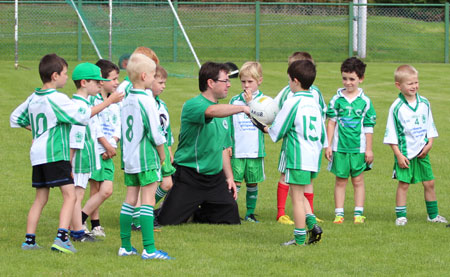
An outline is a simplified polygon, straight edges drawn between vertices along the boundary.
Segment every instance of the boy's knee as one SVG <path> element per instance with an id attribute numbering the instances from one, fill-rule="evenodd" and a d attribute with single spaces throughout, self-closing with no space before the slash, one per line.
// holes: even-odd
<path id="1" fill-rule="evenodd" d="M 431 180 L 429 181 L 425 181 L 423 182 L 423 186 L 427 189 L 434 189 L 435 182 L 433 181 L 435 180 Z"/>

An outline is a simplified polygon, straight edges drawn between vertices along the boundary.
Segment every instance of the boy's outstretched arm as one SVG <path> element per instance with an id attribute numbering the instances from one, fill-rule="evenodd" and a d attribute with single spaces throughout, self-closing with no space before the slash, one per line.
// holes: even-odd
<path id="1" fill-rule="evenodd" d="M 97 114 L 110 105 L 114 103 L 117 103 L 123 100 L 125 94 L 115 91 L 114 93 L 110 94 L 110 96 L 104 101 L 102 103 L 95 106 L 91 108 L 91 117 L 92 117 Z"/>
<path id="2" fill-rule="evenodd" d="M 409 161 L 407 157 L 406 157 L 401 153 L 397 144 L 389 144 L 391 147 L 393 151 L 395 156 L 396 156 L 398 164 L 399 164 L 400 168 L 409 168 Z"/>
<path id="3" fill-rule="evenodd" d="M 373 162 L 374 158 L 373 149 L 372 151 L 373 138 L 373 134 L 371 133 L 367 133 L 365 134 L 366 140 L 366 144 L 365 157 L 365 161 L 367 164 L 371 164 Z"/>
<path id="4" fill-rule="evenodd" d="M 429 138 L 427 143 L 417 157 L 423 159 L 421 158 L 425 158 L 429 151 L 431 150 L 433 142 L 433 138 Z"/>
<path id="5" fill-rule="evenodd" d="M 325 151 L 325 156 L 328 161 L 331 161 L 332 157 L 332 142 L 335 130 L 336 125 L 336 121 L 328 120 L 327 128 L 327 132 L 328 146 Z"/>

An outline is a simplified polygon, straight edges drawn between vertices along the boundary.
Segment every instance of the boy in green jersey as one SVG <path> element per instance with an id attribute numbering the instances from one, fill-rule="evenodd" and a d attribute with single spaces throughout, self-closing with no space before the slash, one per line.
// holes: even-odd
<path id="1" fill-rule="evenodd" d="M 265 180 L 264 167 L 265 148 L 264 139 L 264 134 L 252 124 L 249 117 L 244 113 L 240 113 L 230 116 L 230 128 L 233 145 L 231 163 L 234 178 L 237 188 L 238 193 L 245 178 L 247 188 L 246 201 L 247 211 L 245 217 L 245 221 L 257 223 L 259 222 L 255 217 L 254 213 L 256 206 L 258 195 L 258 188 L 257 184 Z M 245 91 L 249 91 L 252 95 L 252 99 L 265 96 L 258 88 L 263 79 L 261 65 L 257 62 L 246 62 L 241 68 L 239 75 L 243 92 L 235 96 L 230 100 L 230 104 L 243 106 L 247 105 L 244 98 Z"/>
<path id="2" fill-rule="evenodd" d="M 268 128 L 253 118 L 252 120 L 257 128 L 268 133 L 274 142 L 284 140 L 281 149 L 286 155 L 285 181 L 290 187 L 294 218 L 294 239 L 281 245 L 299 245 L 312 244 L 321 240 L 322 230 L 319 225 L 304 194 L 305 187 L 311 184 L 312 179 L 316 177 L 320 169 L 322 149 L 327 142 L 322 110 L 309 89 L 315 79 L 316 73 L 315 66 L 310 60 L 294 61 L 288 68 L 289 84 L 293 96 L 286 100 L 271 126 Z M 308 228 L 309 237 L 306 243 L 306 227 Z M 249 103 L 251 99 L 246 92 L 246 99 Z"/>
<path id="3" fill-rule="evenodd" d="M 372 142 L 373 128 L 376 122 L 376 114 L 371 101 L 359 86 L 363 82 L 366 64 L 354 57 L 346 59 L 341 66 L 342 81 L 345 88 L 338 89 L 337 94 L 330 100 L 327 113 L 328 123 L 327 127 L 328 145 L 325 155 L 329 162 L 328 168 L 332 173 L 336 175 L 335 188 L 335 216 L 334 223 L 339 224 L 343 223 L 344 219 L 344 206 L 346 185 L 350 176 L 354 189 L 355 208 L 354 213 L 354 223 L 359 224 L 364 223 L 365 217 L 363 214 L 364 208 L 365 193 L 363 172 L 371 167 L 373 161 Z"/>
<path id="4" fill-rule="evenodd" d="M 160 259 L 167 260 L 172 258 L 168 254 L 156 249 L 155 245 L 153 229 L 154 218 L 153 213 L 155 202 L 155 194 L 157 187 L 157 182 L 161 180 L 161 165 L 165 160 L 164 144 L 166 140 L 162 132 L 159 121 L 159 117 L 154 99 L 149 90 L 153 84 L 156 65 L 154 61 L 142 54 L 132 54 L 127 67 L 127 71 L 132 87 L 122 104 L 121 112 L 122 134 L 121 146 L 122 154 L 122 165 L 125 173 L 124 180 L 127 187 L 126 199 L 123 203 L 120 213 L 120 228 L 121 246 L 118 252 L 119 256 L 137 255 L 137 251 L 131 244 L 131 231 L 132 215 L 140 193 L 141 193 L 142 203 L 140 211 L 140 218 L 143 247 L 141 258 L 145 260 L 150 259 Z"/>
<path id="5" fill-rule="evenodd" d="M 397 218 L 395 222 L 397 226 L 407 225 L 406 206 L 407 192 L 410 184 L 422 182 L 424 189 L 425 202 L 428 215 L 428 222 L 447 223 L 447 220 L 439 214 L 436 195 L 434 185 L 434 178 L 428 154 L 432 147 L 433 141 L 438 135 L 434 122 L 429 101 L 424 97 L 418 94 L 419 84 L 417 69 L 409 65 L 402 65 L 395 70 L 395 85 L 400 91 L 399 96 L 390 107 L 384 140 L 383 142 L 391 147 L 395 155 L 395 159 L 393 177 L 399 180 L 396 196 L 396 212 Z"/>

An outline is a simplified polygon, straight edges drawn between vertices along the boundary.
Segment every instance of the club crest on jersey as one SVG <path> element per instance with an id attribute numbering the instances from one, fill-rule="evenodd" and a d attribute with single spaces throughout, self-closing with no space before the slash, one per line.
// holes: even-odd
<path id="1" fill-rule="evenodd" d="M 223 120 L 222 123 L 223 127 L 227 130 L 228 130 L 228 124 L 227 120 Z"/>
<path id="2" fill-rule="evenodd" d="M 81 132 L 76 132 L 75 137 L 75 139 L 77 143 L 81 143 L 83 138 L 83 133 Z"/>
<path id="3" fill-rule="evenodd" d="M 86 113 L 86 109 L 81 107 L 80 107 L 78 111 L 78 113 L 83 114 L 85 114 Z"/>

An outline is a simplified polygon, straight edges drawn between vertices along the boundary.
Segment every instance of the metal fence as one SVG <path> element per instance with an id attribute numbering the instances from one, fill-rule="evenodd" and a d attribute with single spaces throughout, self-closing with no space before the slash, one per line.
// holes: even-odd
<path id="1" fill-rule="evenodd" d="M 209 60 L 242 62 L 247 60 L 272 61 L 285 61 L 293 51 L 309 51 L 317 62 L 338 62 L 357 53 L 353 52 L 354 28 L 359 15 L 352 12 L 357 5 L 350 3 L 301 3 L 237 2 L 175 2 L 174 5 L 189 38 L 201 62 Z M 131 52 L 138 46 L 148 46 L 154 50 L 163 62 L 196 63 L 167 2 L 142 2 L 112 1 L 112 38 L 109 42 L 109 10 L 108 1 L 74 0 L 102 56 L 117 61 L 122 54 Z M 449 3 L 441 4 L 367 4 L 366 56 L 365 61 L 394 62 L 448 62 Z M 69 1 L 30 1 L 20 0 L 18 7 L 18 60 L 36 60 L 46 53 L 55 52 L 69 60 L 96 60 L 98 56 Z M 14 60 L 15 49 L 14 32 L 14 1 L 0 1 L 0 60 Z"/>

